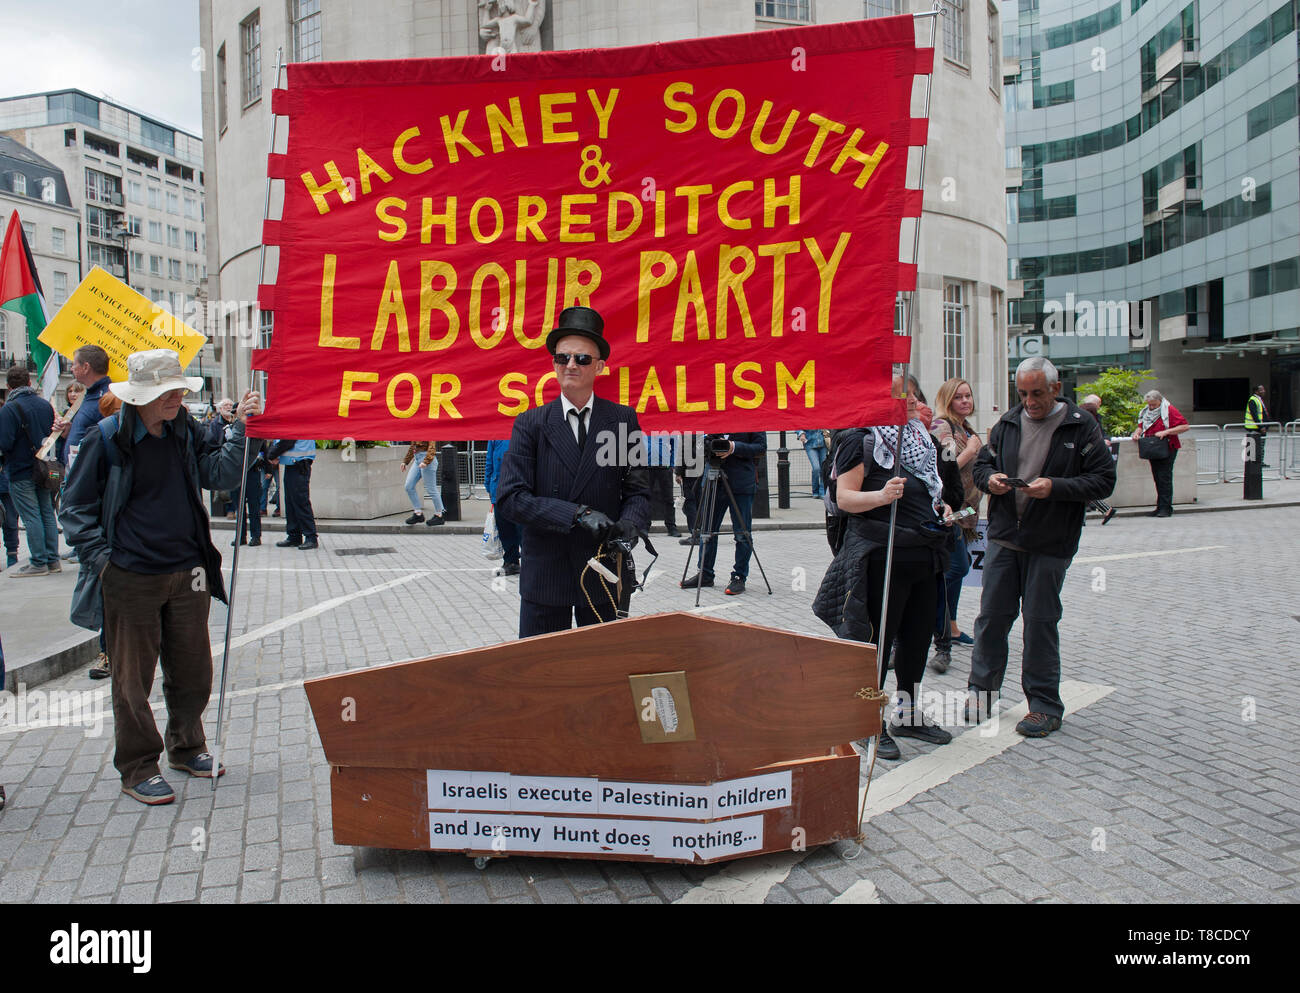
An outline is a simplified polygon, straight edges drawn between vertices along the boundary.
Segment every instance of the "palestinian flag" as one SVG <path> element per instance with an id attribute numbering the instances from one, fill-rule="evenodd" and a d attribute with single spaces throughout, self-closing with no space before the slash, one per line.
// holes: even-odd
<path id="1" fill-rule="evenodd" d="M 28 339 L 28 351 L 35 360 L 40 373 L 41 391 L 48 401 L 58 388 L 59 366 L 56 356 L 50 348 L 37 339 L 47 324 L 47 311 L 34 260 L 16 209 L 6 226 L 3 247 L 0 251 L 0 308 L 17 313 L 25 319 Z"/>

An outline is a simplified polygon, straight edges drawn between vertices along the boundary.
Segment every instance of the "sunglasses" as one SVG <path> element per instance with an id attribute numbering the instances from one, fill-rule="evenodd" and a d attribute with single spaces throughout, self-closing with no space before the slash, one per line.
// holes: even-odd
<path id="1" fill-rule="evenodd" d="M 596 357 L 592 355 L 583 353 L 573 354 L 558 352 L 554 354 L 554 361 L 556 365 L 563 366 L 567 366 L 571 358 L 579 366 L 586 366 L 591 364 Z"/>

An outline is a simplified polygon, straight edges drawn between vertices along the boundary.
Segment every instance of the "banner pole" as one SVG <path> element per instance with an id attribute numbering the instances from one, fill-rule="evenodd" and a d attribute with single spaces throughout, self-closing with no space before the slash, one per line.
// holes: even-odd
<path id="1" fill-rule="evenodd" d="M 884 655 L 897 516 L 898 501 L 892 501 L 891 506 L 881 612 L 877 644 L 878 689 L 883 690 L 885 671 L 881 661 Z M 915 18 L 932 17 L 930 25 L 930 49 L 934 47 L 938 18 L 943 15 L 936 0 L 931 11 L 913 15 Z M 908 338 L 912 335 L 915 289 L 907 293 L 905 328 Z M 914 227 L 912 264 L 919 266 L 920 231 L 922 215 L 918 215 Z M 923 116 L 928 122 L 930 115 L 933 68 L 926 81 Z M 895 450 L 895 473 L 901 471 L 901 451 L 905 424 L 899 427 Z M 925 161 L 928 142 L 927 136 L 927 144 L 920 147 L 918 189 L 924 190 Z M 902 364 L 903 389 L 906 395 L 909 361 Z M 882 718 L 882 733 L 888 717 Z"/>
<path id="2" fill-rule="evenodd" d="M 249 452 L 249 440 L 246 433 L 241 464 L 240 496 L 236 512 L 234 549 L 229 587 L 227 591 L 227 611 L 219 688 L 217 720 L 212 748 L 213 760 L 212 788 L 214 796 L 218 787 L 222 733 L 234 609 L 239 554 L 246 513 Z M 272 89 L 278 88 L 283 67 L 282 48 L 277 47 L 272 76 Z M 278 118 L 272 110 L 267 155 L 274 153 Z M 259 286 L 265 282 L 266 246 L 263 240 L 259 252 Z M 263 219 L 269 214 L 271 193 L 271 178 L 268 174 L 265 186 Z M 252 348 L 248 355 L 248 382 L 252 386 Z"/>

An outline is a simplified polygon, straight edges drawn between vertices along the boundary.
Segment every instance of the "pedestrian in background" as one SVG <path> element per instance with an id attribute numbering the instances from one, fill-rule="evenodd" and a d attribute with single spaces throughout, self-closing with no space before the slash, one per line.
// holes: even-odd
<path id="1" fill-rule="evenodd" d="M 0 411 L 0 455 L 6 464 L 11 498 L 25 527 L 30 561 L 10 574 L 16 578 L 41 576 L 61 572 L 58 530 L 53 494 L 34 479 L 35 454 L 52 430 L 55 417 L 53 406 L 30 386 L 30 374 L 25 366 L 12 366 L 5 374 L 9 391 L 6 404 Z"/>
<path id="2" fill-rule="evenodd" d="M 234 422 L 234 404 L 230 398 L 223 398 L 216 404 L 214 417 L 207 424 L 209 443 L 220 446 L 227 434 L 227 430 Z M 237 495 L 233 492 L 226 492 L 223 496 L 220 492 L 214 495 L 214 513 L 233 520 L 236 516 L 235 510 Z"/>
<path id="3" fill-rule="evenodd" d="M 1268 419 L 1268 412 L 1265 404 L 1266 388 L 1262 384 L 1257 386 L 1254 394 L 1248 398 L 1244 421 L 1247 436 L 1252 440 L 1255 448 L 1254 457 L 1263 467 L 1267 467 L 1265 460 L 1265 439 L 1267 432 L 1266 423 Z"/>
<path id="4" fill-rule="evenodd" d="M 679 539 L 679 545 L 696 546 L 700 540 L 699 506 L 698 501 L 701 481 L 703 477 L 702 435 L 688 432 L 682 435 L 681 453 L 674 470 L 674 475 L 681 485 L 683 494 L 683 510 L 684 522 L 688 532 L 687 536 Z M 695 471 L 690 473 L 687 467 L 693 467 Z"/>
<path id="5" fill-rule="evenodd" d="M 276 440 L 266 454 L 266 461 L 273 465 L 282 465 L 286 512 L 286 538 L 277 543 L 277 547 L 294 547 L 300 550 L 313 550 L 319 547 L 315 520 L 310 501 L 310 479 L 313 461 L 316 456 L 315 440 Z"/>
<path id="6" fill-rule="evenodd" d="M 951 645 L 973 646 L 973 638 L 961 631 L 957 621 L 957 612 L 963 581 L 971 566 L 967 545 L 976 538 L 979 508 L 982 494 L 973 479 L 973 465 L 982 445 L 979 436 L 969 419 L 974 410 L 973 391 L 968 381 L 954 376 L 941 385 L 936 395 L 936 415 L 932 423 L 932 431 L 942 460 L 956 465 L 962 485 L 962 500 L 959 509 L 973 509 L 975 513 L 963 519 L 952 531 L 949 568 L 941 578 L 936 616 L 935 653 L 930 662 L 931 668 L 938 673 L 944 673 L 950 665 Z"/>
<path id="7" fill-rule="evenodd" d="M 800 429 L 797 434 L 797 439 L 803 446 L 811 465 L 812 489 L 812 495 L 818 499 L 823 496 L 822 462 L 826 455 L 826 445 L 823 431 L 819 429 Z"/>
<path id="8" fill-rule="evenodd" d="M 668 536 L 677 537 L 681 534 L 675 523 L 674 472 L 677 460 L 677 444 L 674 437 L 667 433 L 647 433 L 646 439 L 650 493 L 650 520 L 657 518 L 663 519 Z"/>
<path id="9" fill-rule="evenodd" d="M 489 497 L 499 538 L 503 548 L 503 564 L 501 572 L 504 575 L 518 575 L 520 571 L 520 532 L 517 524 L 502 514 L 496 507 L 496 498 L 497 488 L 501 478 L 501 467 L 504 456 L 509 449 L 510 439 L 489 441 L 485 464 L 484 485 Z"/>
<path id="10" fill-rule="evenodd" d="M 1101 398 L 1095 394 L 1088 394 L 1079 405 L 1081 409 L 1090 414 L 1097 423 L 1102 433 L 1103 442 L 1110 437 L 1103 422 L 1100 410 L 1102 402 Z M 1104 501 L 1094 500 L 1087 503 L 1086 510 L 1102 513 L 1102 525 L 1106 526 L 1116 514 L 1116 509 Z"/>
<path id="11" fill-rule="evenodd" d="M 423 522 L 430 527 L 443 525 L 445 509 L 440 493 L 437 479 L 439 464 L 436 455 L 437 441 L 412 441 L 401 463 L 401 469 L 405 476 L 405 490 L 413 508 L 413 514 L 403 522 L 407 525 L 415 525 Z M 434 505 L 434 513 L 426 522 L 423 512 L 423 505 L 418 493 L 419 482 L 423 480 L 426 495 Z"/>
<path id="12" fill-rule="evenodd" d="M 3 535 L 3 542 L 6 559 L 5 569 L 17 564 L 19 543 L 18 532 L 18 512 L 11 498 L 7 467 L 0 455 L 0 529 Z M 0 398 L 0 412 L 4 407 L 6 402 L 4 398 Z"/>
<path id="13" fill-rule="evenodd" d="M 1157 496 L 1156 508 L 1145 516 L 1165 518 L 1173 515 L 1173 467 L 1181 444 L 1177 436 L 1191 428 L 1184 416 L 1156 390 L 1150 390 L 1144 397 L 1146 405 L 1140 413 L 1138 425 L 1132 436 L 1135 441 L 1141 438 L 1165 439 L 1168 447 L 1168 457 L 1149 459 Z"/>

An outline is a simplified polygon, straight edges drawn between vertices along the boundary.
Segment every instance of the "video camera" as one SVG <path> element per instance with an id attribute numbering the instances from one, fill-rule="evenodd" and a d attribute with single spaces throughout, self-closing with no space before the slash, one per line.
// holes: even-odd
<path id="1" fill-rule="evenodd" d="M 731 448 L 731 441 L 723 435 L 715 434 L 706 434 L 704 437 L 704 445 L 706 453 L 713 456 L 722 456 L 728 454 Z"/>

